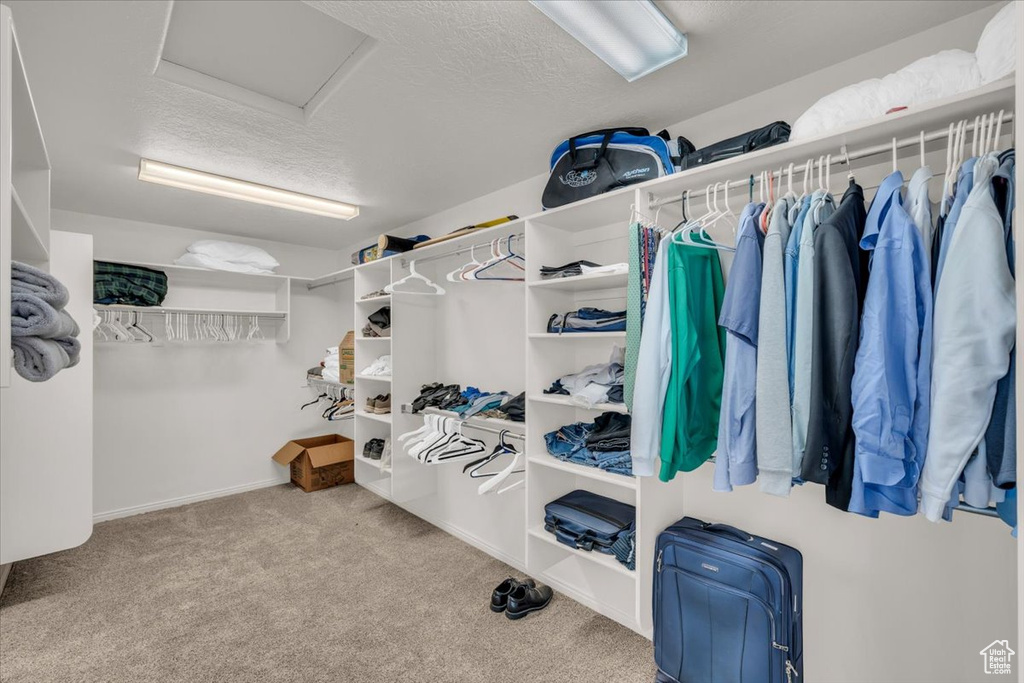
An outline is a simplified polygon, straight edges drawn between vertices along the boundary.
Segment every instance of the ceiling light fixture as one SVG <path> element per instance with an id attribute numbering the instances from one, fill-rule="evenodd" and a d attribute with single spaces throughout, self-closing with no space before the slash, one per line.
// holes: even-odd
<path id="1" fill-rule="evenodd" d="M 626 0 L 594 2 L 586 0 L 529 0 L 532 4 L 627 80 L 632 82 L 687 55 L 687 37 L 649 0 Z"/>
<path id="2" fill-rule="evenodd" d="M 198 192 L 344 220 L 349 220 L 359 215 L 359 207 L 351 204 L 244 181 L 142 158 L 140 162 L 138 179 L 144 181 Z"/>

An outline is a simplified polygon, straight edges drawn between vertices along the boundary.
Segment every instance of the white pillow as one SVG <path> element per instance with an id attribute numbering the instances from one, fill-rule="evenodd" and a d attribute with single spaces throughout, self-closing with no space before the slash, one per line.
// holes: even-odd
<path id="1" fill-rule="evenodd" d="M 208 269 L 253 274 L 272 274 L 271 270 L 251 265 L 240 263 L 234 263 L 226 261 L 203 254 L 187 253 L 175 260 L 175 264 L 185 266 L 204 268 Z"/>
<path id="2" fill-rule="evenodd" d="M 249 265 L 266 270 L 272 270 L 280 265 L 270 254 L 260 248 L 244 244 L 224 241 L 210 240 L 201 240 L 194 243 L 187 248 L 187 252 L 211 257 L 225 262 Z"/>
<path id="3" fill-rule="evenodd" d="M 982 83 L 975 54 L 961 50 L 950 48 L 917 60 L 882 79 L 881 88 L 881 99 L 885 108 L 876 115 L 880 116 L 892 108 L 917 105 L 952 96 L 980 87 Z"/>
<path id="4" fill-rule="evenodd" d="M 986 26 L 981 35 L 976 51 L 976 56 L 983 85 L 1000 79 L 1014 72 L 1016 57 L 1016 48 L 1015 11 L 1012 1 L 1002 8 Z"/>

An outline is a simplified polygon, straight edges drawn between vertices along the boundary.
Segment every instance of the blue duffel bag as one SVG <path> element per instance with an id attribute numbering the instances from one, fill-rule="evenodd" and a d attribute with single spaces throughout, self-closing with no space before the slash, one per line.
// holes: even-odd
<path id="1" fill-rule="evenodd" d="M 802 680 L 802 556 L 796 549 L 722 524 L 710 524 L 687 516 L 661 533 L 657 539 L 653 599 L 654 641 L 658 683 L 704 683 L 715 681 L 734 683 L 784 683 Z"/>
<path id="2" fill-rule="evenodd" d="M 593 131 L 564 140 L 553 152 L 550 163 L 550 176 L 542 196 L 542 208 L 550 209 L 616 189 L 673 173 L 674 169 L 667 133 L 653 136 L 644 128 L 626 127 Z"/>

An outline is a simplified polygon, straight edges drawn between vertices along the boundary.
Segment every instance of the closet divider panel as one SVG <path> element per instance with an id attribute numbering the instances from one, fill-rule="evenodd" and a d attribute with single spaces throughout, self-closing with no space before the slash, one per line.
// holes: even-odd
<path id="1" fill-rule="evenodd" d="M 431 315 L 420 318 L 410 327 L 405 327 L 405 308 L 396 309 L 396 316 L 403 316 L 396 330 L 396 404 L 409 404 L 419 394 L 421 385 L 431 382 L 457 383 L 464 389 L 470 385 L 489 392 L 505 391 L 514 396 L 524 389 L 524 287 L 520 281 L 484 281 L 450 282 L 446 274 L 471 261 L 469 252 L 418 261 L 415 268 L 445 289 L 445 295 L 394 295 L 401 303 L 408 299 L 430 308 Z M 486 479 L 473 478 L 463 472 L 463 463 L 421 464 L 398 449 L 394 457 L 404 459 L 416 477 L 431 483 L 432 488 L 402 504 L 409 510 L 443 528 L 475 546 L 521 570 L 525 569 L 525 488 L 481 494 L 477 490 Z M 495 430 L 507 429 L 514 435 L 523 433 L 526 424 L 476 418 L 468 421 L 463 433 L 484 442 L 484 453 L 491 453 L 498 441 L 497 433 L 473 429 L 472 424 Z M 419 360 L 415 381 L 407 381 L 406 348 Z M 403 424 L 412 430 L 423 424 L 422 416 L 402 415 Z M 485 469 L 491 473 L 512 462 L 505 456 Z M 521 229 L 502 233 L 499 228 L 491 237 L 504 237 Z M 485 249 L 477 249 L 476 258 L 483 261 Z M 523 441 L 512 438 L 509 443 L 518 448 Z M 415 254 L 408 254 L 398 262 L 412 260 Z M 511 475 L 508 485 L 522 475 Z M 472 243 L 486 242 L 477 236 Z M 524 466 L 523 457 L 517 470 Z"/>
<path id="2" fill-rule="evenodd" d="M 93 527 L 93 340 L 91 332 L 93 272 L 92 235 L 53 231 L 51 235 L 50 272 L 68 288 L 71 297 L 65 310 L 79 323 L 80 360 L 77 365 L 63 370 L 46 382 L 32 383 L 14 374 L 9 387 L 0 389 L 0 565 L 79 546 L 90 537 Z"/>
<path id="3" fill-rule="evenodd" d="M 422 416 L 403 414 L 401 406 L 408 404 L 419 394 L 421 386 L 435 380 L 437 376 L 437 343 L 434 331 L 440 300 L 438 296 L 397 291 L 392 296 L 392 363 L 394 379 L 391 386 L 394 435 L 398 436 L 418 428 L 423 425 Z M 393 457 L 392 491 L 395 502 L 405 504 L 435 494 L 437 490 L 437 474 L 435 467 L 422 464 L 408 455 L 398 442 L 393 442 Z M 409 274 L 409 268 L 403 267 L 400 259 L 392 259 L 392 281 L 397 281 Z M 430 268 L 424 267 L 421 273 L 434 280 L 435 275 Z"/>

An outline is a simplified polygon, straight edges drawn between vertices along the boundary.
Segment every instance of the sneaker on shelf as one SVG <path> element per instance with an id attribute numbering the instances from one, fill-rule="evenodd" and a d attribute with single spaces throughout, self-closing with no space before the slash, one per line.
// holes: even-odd
<path id="1" fill-rule="evenodd" d="M 391 394 L 389 393 L 377 397 L 373 411 L 376 414 L 390 414 L 391 410 Z"/>

